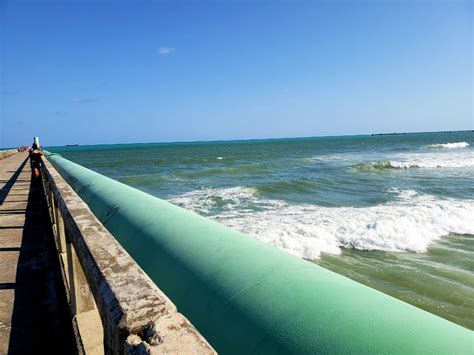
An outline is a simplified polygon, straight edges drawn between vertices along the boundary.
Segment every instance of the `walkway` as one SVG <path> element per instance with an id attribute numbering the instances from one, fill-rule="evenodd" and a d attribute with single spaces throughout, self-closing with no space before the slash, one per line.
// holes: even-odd
<path id="1" fill-rule="evenodd" d="M 73 337 L 64 294 L 62 289 L 57 260 L 55 255 L 51 227 L 40 179 L 31 180 L 31 172 L 26 153 L 19 153 L 0 161 L 0 354 L 30 354 L 44 351 L 53 353 L 68 354 L 73 353 Z"/>

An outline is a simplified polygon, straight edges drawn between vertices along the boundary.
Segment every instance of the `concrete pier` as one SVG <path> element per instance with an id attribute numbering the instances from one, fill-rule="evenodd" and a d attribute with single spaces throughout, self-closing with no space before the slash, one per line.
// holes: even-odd
<path id="1" fill-rule="evenodd" d="M 148 277 L 94 216 L 85 204 L 45 159 L 41 172 L 41 177 L 32 178 L 28 154 L 3 151 L 0 159 L 0 354 L 31 354 L 46 351 L 61 354 L 139 354 L 162 353 L 216 354 L 212 348 L 187 319 L 178 312 L 175 306 Z"/>
<path id="2" fill-rule="evenodd" d="M 177 311 L 176 307 L 146 275 L 114 238 L 94 216 L 86 205 L 48 162 L 44 159 L 40 177 L 33 179 L 27 153 L 18 153 L 14 151 L 1 151 L 0 159 L 0 354 L 34 354 L 42 352 L 64 354 L 138 354 L 164 353 L 215 354 L 214 350 L 187 319 Z"/>
<path id="3" fill-rule="evenodd" d="M 54 249 L 51 226 L 41 180 L 31 178 L 31 171 L 27 153 L 3 154 L 6 158 L 0 159 L 0 354 L 31 354 L 43 349 L 54 347 L 59 353 L 66 354 L 74 353 L 74 339 L 64 291 L 61 284 L 58 264 Z"/>

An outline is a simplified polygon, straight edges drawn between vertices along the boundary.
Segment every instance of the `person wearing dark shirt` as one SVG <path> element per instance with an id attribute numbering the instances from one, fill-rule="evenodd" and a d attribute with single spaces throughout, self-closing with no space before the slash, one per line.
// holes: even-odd
<path id="1" fill-rule="evenodd" d="M 32 173 L 32 175 L 36 178 L 38 178 L 40 174 L 41 160 L 42 162 L 41 157 L 45 155 L 43 153 L 42 151 L 38 149 L 38 147 L 36 143 L 35 142 L 30 150 L 29 156 L 31 165 Z"/>

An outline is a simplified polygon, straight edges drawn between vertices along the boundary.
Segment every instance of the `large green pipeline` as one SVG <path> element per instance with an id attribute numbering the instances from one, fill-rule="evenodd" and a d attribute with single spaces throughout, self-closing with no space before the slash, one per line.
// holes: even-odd
<path id="1" fill-rule="evenodd" d="M 56 155 L 50 155 L 49 159 L 65 179 L 90 207 L 92 211 L 156 283 L 219 352 L 224 353 L 411 353 L 473 353 L 473 332 L 455 324 L 306 261 L 295 257 L 234 230 L 101 175 Z"/>

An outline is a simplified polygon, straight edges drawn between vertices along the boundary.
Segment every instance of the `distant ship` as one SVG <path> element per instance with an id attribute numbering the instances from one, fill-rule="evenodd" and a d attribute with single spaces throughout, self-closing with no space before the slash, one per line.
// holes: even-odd
<path id="1" fill-rule="evenodd" d="M 75 143 L 77 144 L 68 144 L 65 146 L 69 147 L 72 147 L 79 146 L 79 144 Z"/>

